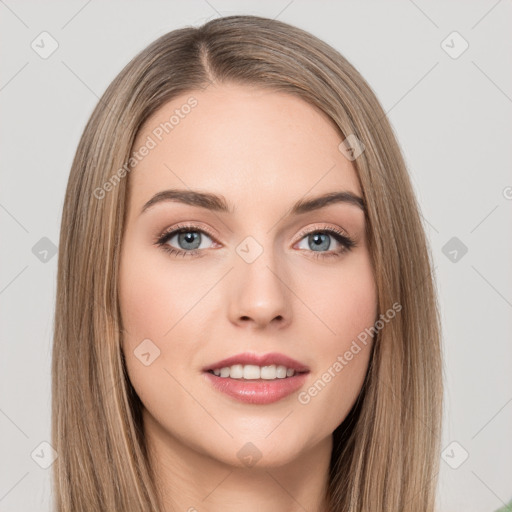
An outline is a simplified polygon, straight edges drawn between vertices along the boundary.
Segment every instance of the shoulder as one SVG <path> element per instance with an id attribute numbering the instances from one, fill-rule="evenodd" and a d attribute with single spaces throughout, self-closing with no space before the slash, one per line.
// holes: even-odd
<path id="1" fill-rule="evenodd" d="M 495 511 L 496 512 L 512 512 L 512 500 L 507 504 L 505 505 L 501 508 Z"/>

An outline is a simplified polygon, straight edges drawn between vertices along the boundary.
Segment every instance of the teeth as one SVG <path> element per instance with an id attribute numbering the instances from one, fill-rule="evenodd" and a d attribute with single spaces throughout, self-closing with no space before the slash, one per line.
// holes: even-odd
<path id="1" fill-rule="evenodd" d="M 287 370 L 286 367 L 282 366 L 278 366 L 276 369 L 276 376 L 279 378 L 286 378 L 286 374 Z"/>
<path id="2" fill-rule="evenodd" d="M 232 366 L 213 370 L 214 375 L 219 376 L 224 378 L 243 379 L 253 380 L 258 379 L 271 380 L 291 377 L 295 374 L 294 370 L 281 365 L 270 365 L 268 366 L 246 365 L 237 364 Z"/>
<path id="3" fill-rule="evenodd" d="M 277 377 L 276 365 L 269 365 L 271 366 L 267 366 L 261 367 L 261 378 L 264 379 L 273 379 Z"/>
<path id="4" fill-rule="evenodd" d="M 232 378 L 238 378 L 236 379 L 243 378 L 244 376 L 244 369 L 243 365 L 239 364 L 235 365 L 234 365 L 229 368 L 228 367 L 229 372 L 228 376 Z"/>
<path id="5" fill-rule="evenodd" d="M 260 379 L 260 377 L 261 371 L 259 366 L 253 365 L 244 365 L 243 370 L 243 378 L 246 379 Z M 230 377 L 231 375 L 231 369 L 229 369 L 230 373 Z"/>

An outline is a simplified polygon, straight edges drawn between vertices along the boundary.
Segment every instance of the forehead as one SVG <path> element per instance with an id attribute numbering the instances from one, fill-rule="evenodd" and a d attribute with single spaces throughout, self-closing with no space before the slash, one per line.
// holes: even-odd
<path id="1" fill-rule="evenodd" d="M 133 151 L 137 151 L 144 146 L 151 147 L 131 171 L 130 180 L 134 198 L 139 204 L 165 188 L 185 188 L 200 189 L 221 193 L 236 203 L 246 204 L 257 199 L 272 201 L 293 201 L 302 196 L 345 189 L 361 196 L 360 184 L 354 167 L 337 148 L 343 137 L 330 118 L 323 112 L 296 96 L 267 89 L 236 85 L 212 85 L 203 90 L 195 90 L 181 95 L 164 105 L 147 120 L 137 135 Z"/>

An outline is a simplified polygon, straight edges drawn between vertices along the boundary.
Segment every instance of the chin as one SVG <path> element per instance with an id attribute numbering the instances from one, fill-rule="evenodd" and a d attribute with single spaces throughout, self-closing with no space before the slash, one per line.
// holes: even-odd
<path id="1" fill-rule="evenodd" d="M 250 436 L 236 437 L 221 444 L 217 444 L 217 450 L 211 453 L 211 446 L 215 443 L 214 439 L 210 445 L 209 453 L 211 457 L 227 465 L 238 468 L 256 469 L 273 468 L 282 467 L 292 463 L 299 457 L 301 452 L 306 449 L 304 442 L 287 435 L 276 436 L 271 439 L 273 433 L 269 438 L 254 436 Z M 283 431 L 285 435 L 288 432 Z"/>

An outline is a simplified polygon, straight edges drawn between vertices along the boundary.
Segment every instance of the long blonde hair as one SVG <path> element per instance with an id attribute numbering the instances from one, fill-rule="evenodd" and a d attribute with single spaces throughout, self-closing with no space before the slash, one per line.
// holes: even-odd
<path id="1" fill-rule="evenodd" d="M 397 301 L 403 309 L 377 333 L 363 389 L 351 412 L 335 432 L 328 492 L 329 510 L 335 512 L 433 512 L 435 507 L 442 408 L 441 331 L 431 257 L 408 173 L 390 124 L 374 93 L 356 69 L 333 48 L 305 31 L 279 21 L 253 16 L 231 16 L 212 20 L 199 28 L 187 27 L 163 35 L 134 58 L 110 84 L 90 118 L 79 143 L 69 176 L 61 224 L 52 369 L 52 443 L 59 456 L 53 466 L 53 490 L 56 512 L 95 511 L 163 512 L 158 489 L 148 460 L 141 418 L 142 403 L 129 382 L 121 348 L 123 331 L 118 300 L 118 270 L 127 198 L 127 176 L 121 178 L 100 197 L 96 192 L 127 164 L 137 132 L 150 115 L 175 96 L 207 86 L 210 82 L 255 85 L 295 95 L 324 111 L 344 136 L 354 135 L 365 145 L 365 151 L 354 161 L 366 206 L 367 232 L 378 296 L 378 312 L 385 312 Z"/>

